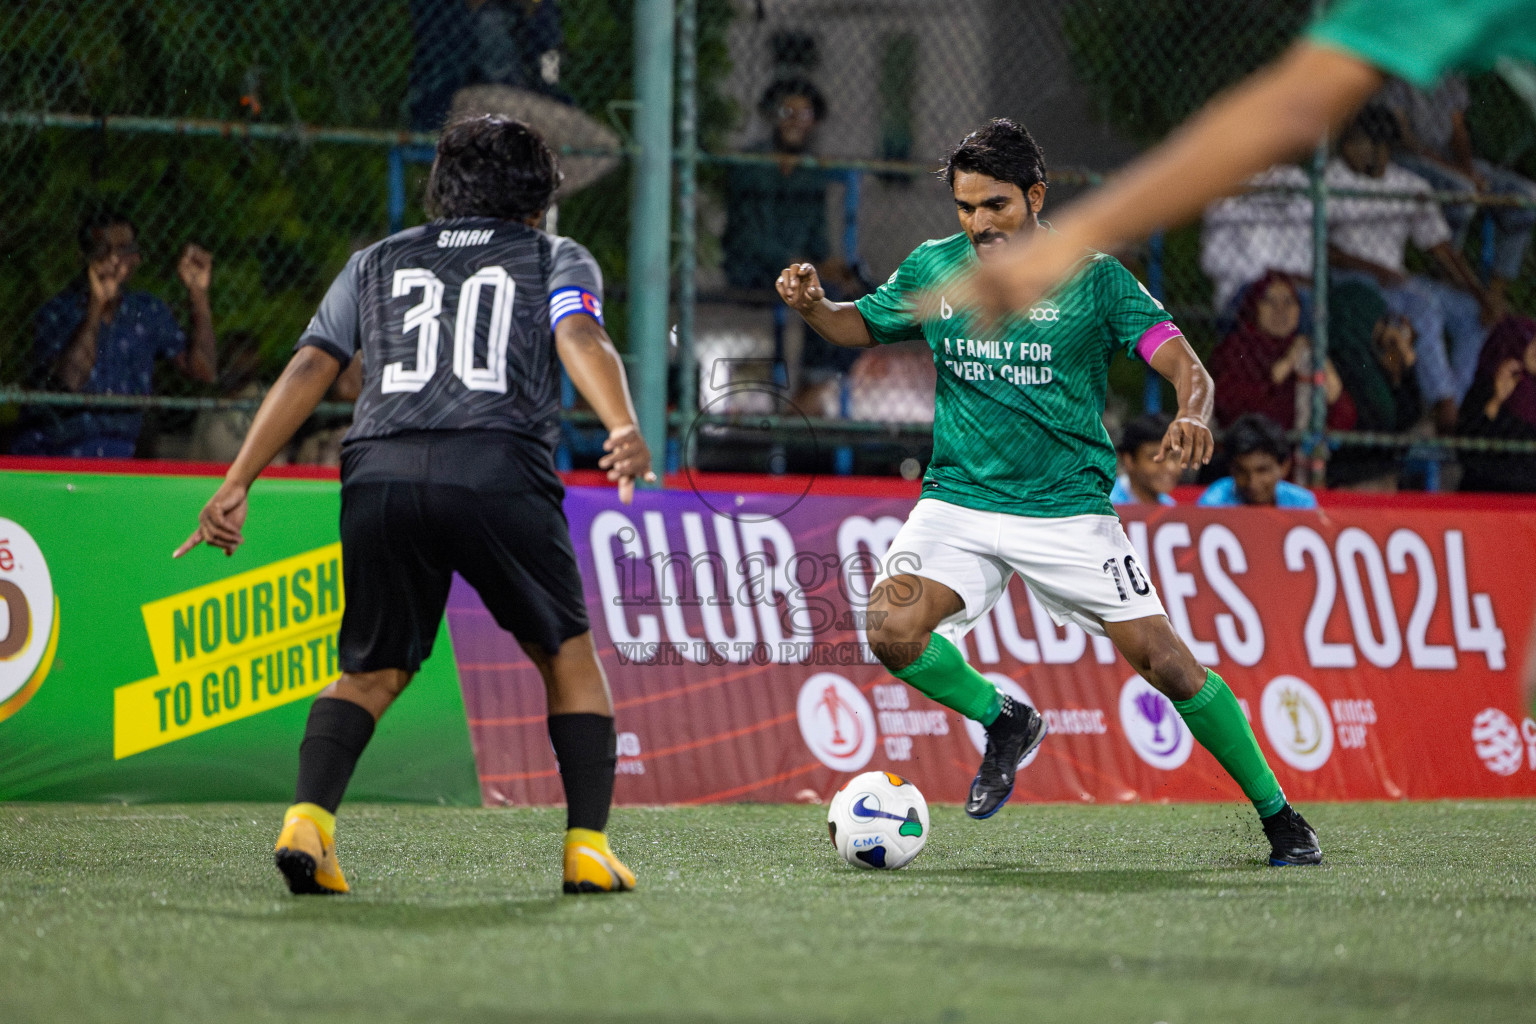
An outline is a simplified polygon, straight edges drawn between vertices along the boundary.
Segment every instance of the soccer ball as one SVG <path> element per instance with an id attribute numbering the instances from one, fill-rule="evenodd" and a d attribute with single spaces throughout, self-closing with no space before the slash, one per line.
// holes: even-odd
<path id="1" fill-rule="evenodd" d="M 914 784 L 890 772 L 872 771 L 857 775 L 836 792 L 829 807 L 828 824 L 832 841 L 842 859 L 857 867 L 872 869 L 898 869 L 910 863 L 923 850 L 929 830 L 929 814 L 925 799 Z"/>

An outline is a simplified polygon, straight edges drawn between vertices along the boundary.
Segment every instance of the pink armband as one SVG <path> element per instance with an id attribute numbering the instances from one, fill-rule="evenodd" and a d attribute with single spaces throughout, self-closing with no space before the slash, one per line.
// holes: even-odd
<path id="1" fill-rule="evenodd" d="M 1149 365 L 1156 351 L 1165 343 L 1174 337 L 1182 337 L 1182 331 L 1171 321 L 1163 321 L 1153 326 L 1140 336 L 1136 344 L 1136 350 L 1139 356 Z"/>

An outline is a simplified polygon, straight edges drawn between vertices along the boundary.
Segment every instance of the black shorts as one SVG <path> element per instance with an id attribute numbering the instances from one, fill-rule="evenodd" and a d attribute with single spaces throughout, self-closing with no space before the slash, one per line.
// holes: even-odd
<path id="1" fill-rule="evenodd" d="M 345 603 L 338 644 L 343 671 L 362 672 L 393 668 L 414 672 L 431 653 L 455 570 L 476 589 L 497 622 L 523 645 L 535 644 L 553 655 L 565 640 L 589 630 L 580 576 L 562 505 L 564 490 L 547 449 L 537 443 L 500 430 L 416 434 L 350 443 L 343 453 L 341 531 Z"/>

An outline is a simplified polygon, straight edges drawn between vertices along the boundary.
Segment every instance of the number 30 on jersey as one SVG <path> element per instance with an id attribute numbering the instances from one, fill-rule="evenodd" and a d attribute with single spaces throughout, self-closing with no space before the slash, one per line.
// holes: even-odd
<path id="1" fill-rule="evenodd" d="M 457 298 L 452 356 L 454 373 L 469 390 L 507 393 L 507 349 L 512 323 L 515 283 L 501 266 L 486 266 L 464 281 Z M 401 335 L 417 334 L 414 367 L 407 367 L 404 360 L 385 365 L 380 388 L 385 394 L 418 392 L 436 375 L 445 284 L 428 269 L 406 268 L 394 272 L 392 297 L 399 298 L 421 290 L 423 299 L 405 312 Z M 491 313 L 485 366 L 475 365 L 475 342 L 483 290 L 492 289 Z"/>

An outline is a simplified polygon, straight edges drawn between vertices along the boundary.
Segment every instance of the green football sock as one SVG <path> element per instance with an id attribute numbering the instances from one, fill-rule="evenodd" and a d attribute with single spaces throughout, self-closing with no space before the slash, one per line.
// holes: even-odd
<path id="1" fill-rule="evenodd" d="M 909 665 L 893 674 L 938 703 L 986 726 L 994 723 L 1002 709 L 1001 697 L 995 686 L 967 663 L 959 650 L 948 640 L 933 632 L 923 653 Z"/>
<path id="2" fill-rule="evenodd" d="M 1188 726 L 1192 735 L 1213 755 L 1253 803 L 1259 815 L 1265 817 L 1281 809 L 1286 801 L 1277 779 L 1267 763 L 1254 734 L 1232 692 L 1218 675 L 1207 669 L 1206 682 L 1190 700 L 1172 702 Z"/>

